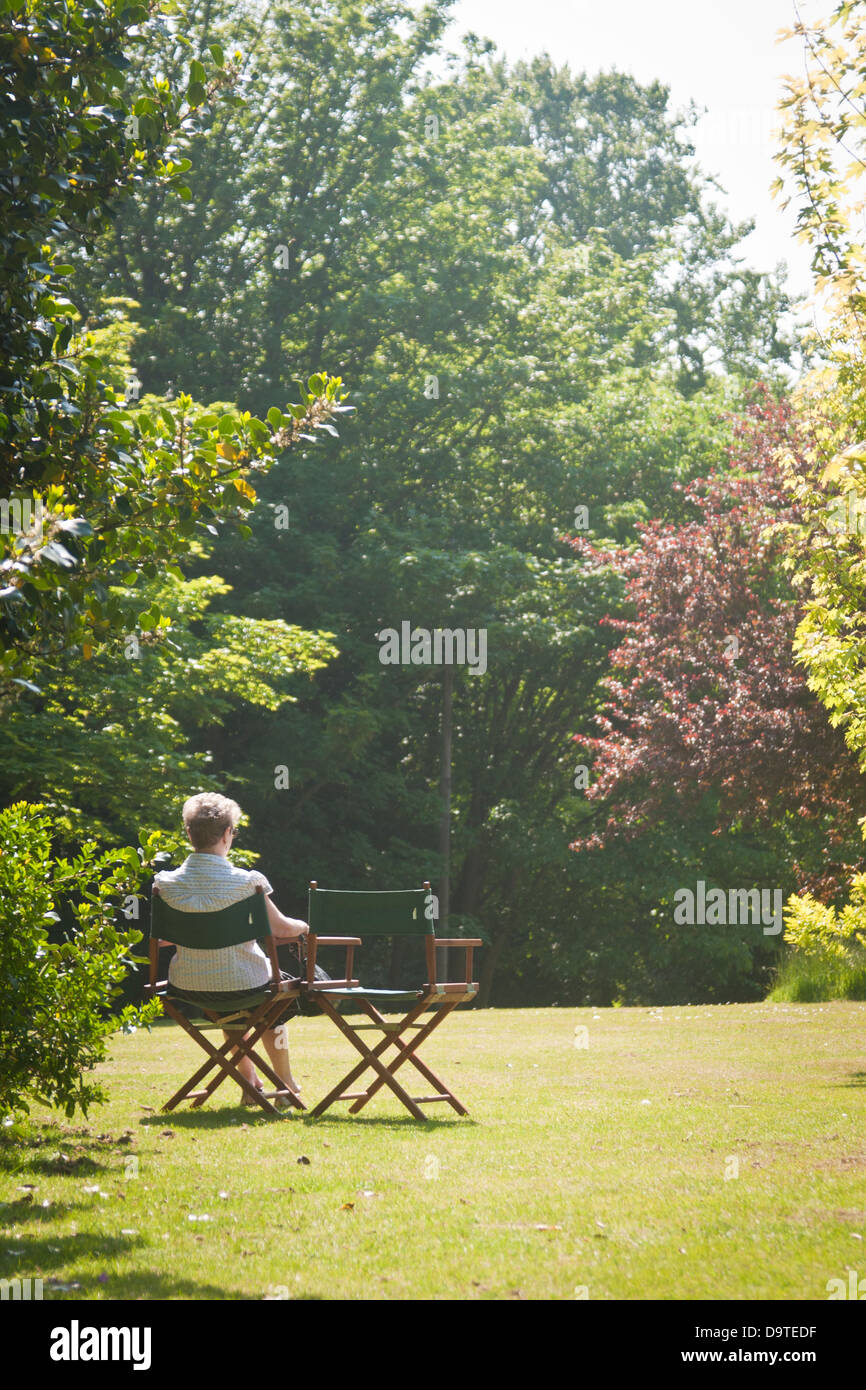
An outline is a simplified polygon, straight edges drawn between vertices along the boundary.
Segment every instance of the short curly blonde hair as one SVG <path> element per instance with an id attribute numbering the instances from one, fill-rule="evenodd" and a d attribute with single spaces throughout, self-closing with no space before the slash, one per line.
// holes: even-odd
<path id="1" fill-rule="evenodd" d="M 217 844 L 229 828 L 236 828 L 241 816 L 241 810 L 236 802 L 217 793 L 205 792 L 190 797 L 184 804 L 182 813 L 183 823 L 194 849 L 200 853 Z"/>

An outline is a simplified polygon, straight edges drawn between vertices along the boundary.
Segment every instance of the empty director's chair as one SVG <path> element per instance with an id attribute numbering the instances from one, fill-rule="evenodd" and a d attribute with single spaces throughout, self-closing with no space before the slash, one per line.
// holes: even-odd
<path id="1" fill-rule="evenodd" d="M 164 1012 L 182 1027 L 207 1054 L 208 1059 L 161 1108 L 168 1112 L 185 1099 L 192 1100 L 193 1108 L 200 1107 L 229 1075 L 241 1086 L 245 1095 L 273 1114 L 280 1113 L 272 1102 L 279 1097 L 301 1110 L 306 1108 L 297 1096 L 288 1088 L 254 1046 L 291 1000 L 300 997 L 300 981 L 283 981 L 262 888 L 234 905 L 212 912 L 182 912 L 167 905 L 155 885 L 152 892 L 149 981 L 144 990 L 146 998 L 159 997 Z M 192 997 L 188 1001 L 202 1016 L 187 1017 L 182 1008 L 186 995 L 166 980 L 157 980 L 160 947 L 178 945 L 198 950 L 221 949 L 255 939 L 266 947 L 271 965 L 271 981 L 251 998 L 248 992 L 233 1002 L 230 997 L 213 1010 Z M 273 1091 L 260 1091 L 246 1081 L 237 1068 L 240 1057 L 228 1055 L 235 1049 L 250 1057 L 277 1089 Z M 221 1029 L 238 1036 L 215 1048 L 205 1034 L 206 1030 Z M 203 1089 L 195 1090 L 213 1068 L 217 1073 Z"/>
<path id="2" fill-rule="evenodd" d="M 421 1105 L 445 1101 L 461 1116 L 469 1112 L 417 1054 L 418 1049 L 459 1003 L 475 1000 L 479 986 L 471 980 L 473 949 L 483 944 L 479 939 L 435 939 L 433 922 L 424 913 L 431 885 L 416 890 L 375 892 L 322 890 L 312 881 L 309 896 L 306 979 L 303 987 L 307 997 L 334 1023 L 361 1055 L 361 1060 L 311 1112 L 318 1117 L 337 1100 L 351 1100 L 350 1113 L 358 1113 L 383 1086 L 391 1090 L 416 1119 L 426 1119 Z M 411 990 L 368 989 L 352 978 L 355 948 L 370 936 L 425 938 L 427 983 Z M 338 945 L 346 948 L 345 979 L 321 982 L 314 979 L 317 951 L 319 945 Z M 437 947 L 466 948 L 466 980 L 454 983 L 437 983 Z M 394 1075 L 407 1062 L 420 1073 L 436 1093 L 410 1097 Z M 353 1000 L 371 1022 L 356 1024 L 339 1013 L 340 1004 Z M 369 1028 L 385 1035 L 371 1048 L 359 1034 Z M 364 1091 L 350 1089 L 367 1070 L 375 1073 Z M 405 1012 L 400 1020 L 388 1022 L 380 1010 Z M 384 1055 L 391 1047 L 397 1050 L 387 1063 Z M 418 1021 L 427 1010 L 433 1014 L 426 1022 Z M 410 1040 L 403 1035 L 414 1029 Z"/>

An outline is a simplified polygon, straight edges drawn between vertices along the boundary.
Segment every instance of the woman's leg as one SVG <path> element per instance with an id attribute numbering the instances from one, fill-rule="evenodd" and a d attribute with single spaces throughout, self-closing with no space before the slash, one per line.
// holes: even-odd
<path id="1" fill-rule="evenodd" d="M 299 1095 L 300 1088 L 292 1076 L 288 1047 L 288 1030 L 285 1023 L 265 1032 L 262 1039 L 273 1068 L 290 1090 Z"/>

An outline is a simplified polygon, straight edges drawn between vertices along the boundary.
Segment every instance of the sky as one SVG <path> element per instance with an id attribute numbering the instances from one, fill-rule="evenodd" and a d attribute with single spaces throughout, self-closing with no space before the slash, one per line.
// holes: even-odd
<path id="1" fill-rule="evenodd" d="M 674 106 L 684 107 L 692 100 L 707 111 L 692 134 L 698 162 L 724 189 L 715 198 L 736 222 L 754 218 L 757 227 L 741 248 L 748 262 L 758 271 L 772 270 L 779 261 L 787 261 L 789 289 L 806 295 L 811 287 L 808 249 L 794 239 L 794 210 L 783 211 L 768 189 L 779 171 L 773 160 L 776 107 L 785 73 L 803 70 L 801 40 L 775 41 L 779 30 L 792 27 L 795 17 L 795 0 L 605 0 L 456 0 L 451 36 L 468 31 L 493 39 L 512 61 L 546 51 L 558 62 L 588 73 L 615 68 L 632 73 L 641 82 L 660 80 L 670 87 Z M 832 8 L 828 0 L 796 0 L 804 20 L 824 15 Z"/>

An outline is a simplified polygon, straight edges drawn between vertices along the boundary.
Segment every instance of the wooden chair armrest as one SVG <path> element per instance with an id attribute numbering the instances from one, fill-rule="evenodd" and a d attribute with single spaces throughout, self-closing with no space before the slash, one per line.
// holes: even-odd
<path id="1" fill-rule="evenodd" d="M 463 947 L 465 951 L 465 982 L 468 986 L 472 981 L 473 959 L 474 950 L 484 944 L 482 940 L 471 938 L 437 938 L 428 934 L 426 938 L 427 946 L 427 966 L 430 986 L 435 988 L 437 981 L 437 976 L 435 948 Z"/>
<path id="2" fill-rule="evenodd" d="M 344 946 L 346 951 L 345 970 L 345 983 L 357 985 L 357 981 L 353 981 L 354 950 L 356 946 L 362 945 L 362 939 L 355 937 L 331 937 L 319 936 L 311 931 L 306 938 L 300 938 L 306 945 L 306 984 L 308 989 L 316 989 L 315 971 L 318 944 Z M 344 982 L 332 981 L 332 985 Z"/>

